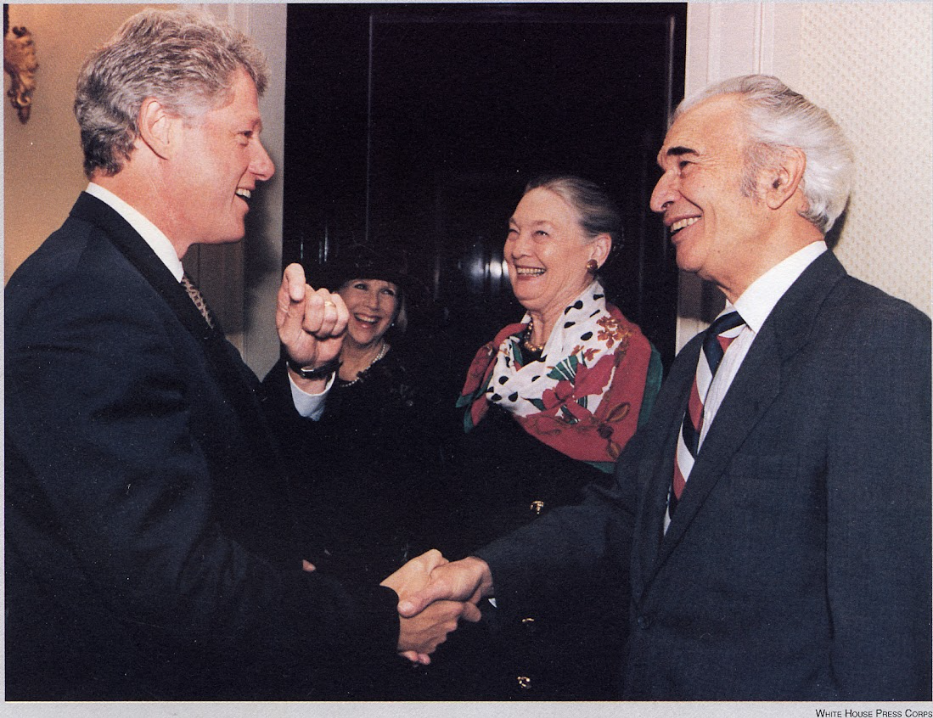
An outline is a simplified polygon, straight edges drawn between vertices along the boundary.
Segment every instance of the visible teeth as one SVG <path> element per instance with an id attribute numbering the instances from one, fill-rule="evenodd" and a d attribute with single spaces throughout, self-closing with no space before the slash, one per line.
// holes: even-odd
<path id="1" fill-rule="evenodd" d="M 537 276 L 543 274 L 546 270 L 542 268 L 533 268 L 517 267 L 516 271 L 518 275 L 531 276 Z"/>
<path id="2" fill-rule="evenodd" d="M 357 320 L 361 322 L 370 324 L 374 324 L 378 323 L 379 319 L 375 318 L 366 317 L 359 315 L 354 315 Z"/>
<path id="3" fill-rule="evenodd" d="M 676 232 L 686 227 L 690 226 L 699 221 L 699 217 L 692 217 L 679 220 L 670 226 L 671 232 Z"/>
<path id="4" fill-rule="evenodd" d="M 236 191 L 236 194 L 247 199 L 251 199 L 251 191 L 246 189 L 242 189 L 238 188 Z"/>

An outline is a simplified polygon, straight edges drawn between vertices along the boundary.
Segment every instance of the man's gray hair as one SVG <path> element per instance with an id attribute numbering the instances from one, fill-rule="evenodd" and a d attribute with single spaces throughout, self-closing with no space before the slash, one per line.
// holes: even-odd
<path id="1" fill-rule="evenodd" d="M 800 213 L 824 233 L 828 232 L 845 208 L 850 193 L 854 169 L 853 153 L 842 131 L 828 113 L 788 87 L 776 77 L 764 75 L 747 75 L 726 80 L 708 87 L 683 101 L 675 111 L 672 121 L 700 103 L 715 96 L 731 94 L 739 95 L 746 112 L 750 143 L 747 149 L 742 191 L 749 196 L 753 194 L 758 173 L 774 155 L 789 147 L 801 149 L 806 155 L 806 168 L 802 183 L 802 191 L 808 203 L 807 211 Z"/>
<path id="2" fill-rule="evenodd" d="M 186 119 L 193 119 L 210 110 L 224 105 L 232 96 L 232 75 L 241 68 L 253 79 L 260 97 L 266 88 L 268 74 L 265 57 L 248 36 L 204 13 L 188 9 L 166 10 L 146 9 L 127 20 L 107 43 L 93 52 L 82 67 L 78 78 L 74 111 L 80 128 L 85 173 L 89 178 L 97 171 L 114 176 L 129 157 L 138 134 L 137 117 L 143 101 L 151 97 L 158 99 L 170 112 Z"/>

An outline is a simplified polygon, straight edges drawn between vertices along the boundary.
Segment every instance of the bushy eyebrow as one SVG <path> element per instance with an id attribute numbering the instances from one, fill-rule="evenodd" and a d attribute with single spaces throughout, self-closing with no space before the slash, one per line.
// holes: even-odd
<path id="1" fill-rule="evenodd" d="M 663 151 L 659 152 L 657 159 L 657 164 L 663 168 L 663 160 L 667 158 L 684 156 L 687 155 L 699 155 L 698 151 L 688 147 L 678 145 L 670 147 Z"/>
<path id="2" fill-rule="evenodd" d="M 695 155 L 699 153 L 695 150 L 687 147 L 680 146 L 669 147 L 665 154 L 668 156 L 680 156 L 688 154 L 692 154 Z"/>

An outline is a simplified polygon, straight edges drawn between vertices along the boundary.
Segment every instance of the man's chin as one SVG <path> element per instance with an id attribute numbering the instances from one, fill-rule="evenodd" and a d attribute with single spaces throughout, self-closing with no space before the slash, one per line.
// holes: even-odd
<path id="1" fill-rule="evenodd" d="M 682 272 L 695 273 L 698 271 L 699 267 L 693 262 L 689 252 L 681 245 L 677 245 L 675 249 L 675 260 L 678 267 Z"/>
<path id="2" fill-rule="evenodd" d="M 245 226 L 240 226 L 240 227 L 227 233 L 216 235 L 212 238 L 201 243 L 205 244 L 230 244 L 240 242 L 245 237 L 246 233 Z"/>

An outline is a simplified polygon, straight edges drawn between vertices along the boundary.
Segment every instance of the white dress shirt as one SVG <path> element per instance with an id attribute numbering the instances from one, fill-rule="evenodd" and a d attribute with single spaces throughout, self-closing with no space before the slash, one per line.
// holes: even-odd
<path id="1" fill-rule="evenodd" d="M 703 420 L 698 445 L 699 450 L 732 383 L 762 326 L 780 299 L 811 263 L 828 249 L 824 241 L 817 241 L 806 246 L 773 267 L 751 284 L 736 301 L 734 305 L 728 301 L 720 315 L 736 310 L 746 323 L 725 351 L 708 391 L 703 407 Z M 666 532 L 671 520 L 670 510 L 664 514 L 664 531 Z"/>
<path id="2" fill-rule="evenodd" d="M 108 205 L 132 226 L 165 265 L 180 284 L 184 273 L 184 267 L 174 247 L 165 234 L 141 213 L 112 192 L 91 181 L 86 188 L 86 192 Z M 298 388 L 289 374 L 289 379 L 294 406 L 301 416 L 314 420 L 320 419 L 324 410 L 326 395 L 335 380 L 333 375 L 320 394 L 309 394 Z"/>
<path id="3" fill-rule="evenodd" d="M 113 193 L 101 186 L 92 182 L 87 187 L 85 191 L 109 206 L 128 222 L 132 227 L 145 241 L 175 277 L 177 281 L 181 282 L 184 271 L 183 265 L 173 245 L 163 232 L 137 210 Z"/>

